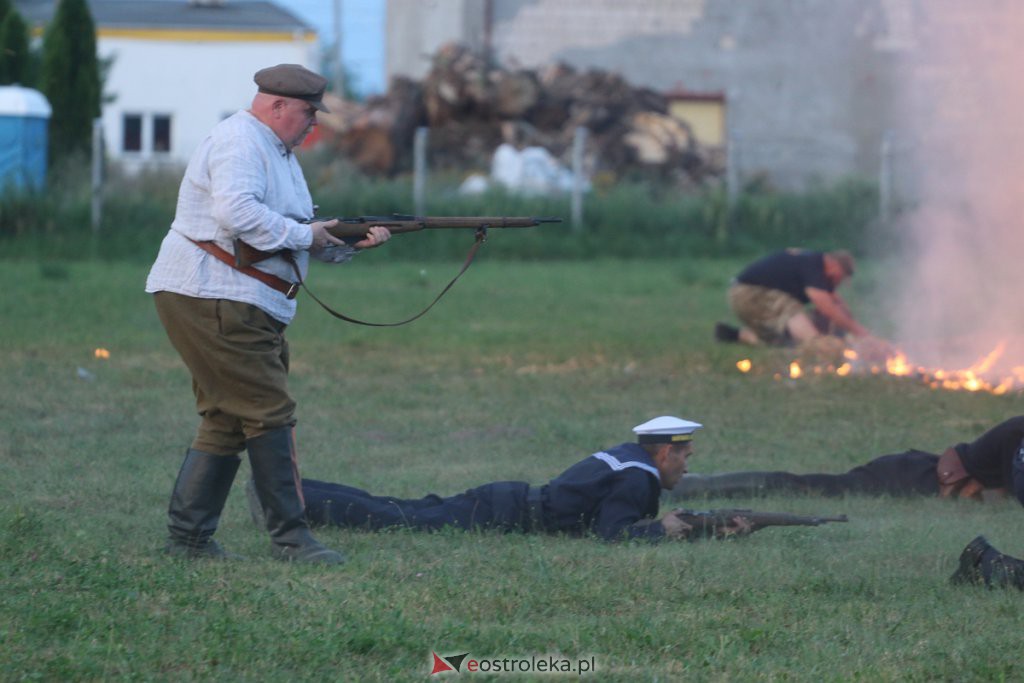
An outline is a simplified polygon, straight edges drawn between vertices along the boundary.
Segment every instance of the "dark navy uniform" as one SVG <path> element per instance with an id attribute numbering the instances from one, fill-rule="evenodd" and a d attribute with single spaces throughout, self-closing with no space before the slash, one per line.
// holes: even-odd
<path id="1" fill-rule="evenodd" d="M 1021 475 L 1021 459 L 1017 457 L 1024 440 L 1024 415 L 1009 419 L 987 431 L 973 442 L 957 444 L 955 448 L 967 472 L 985 486 L 991 488 L 1013 488 L 1018 498 L 1024 505 L 1024 491 L 1014 485 Z"/>
<path id="2" fill-rule="evenodd" d="M 370 529 L 405 527 L 420 530 L 436 530 L 446 526 L 464 529 L 491 529 L 507 531 L 565 533 L 571 535 L 595 534 L 608 541 L 628 538 L 661 539 L 665 533 L 661 521 L 652 520 L 658 512 L 661 486 L 658 470 L 645 449 L 635 443 L 625 443 L 583 459 L 543 486 L 533 487 L 523 482 L 493 482 L 447 498 L 429 495 L 419 499 L 402 499 L 372 495 L 354 487 L 306 479 L 302 483 L 308 519 L 314 524 Z"/>
<path id="3" fill-rule="evenodd" d="M 852 493 L 857 494 L 900 496 L 917 495 L 938 495 L 940 491 L 938 470 L 940 455 L 909 449 L 902 453 L 881 456 L 841 474 L 797 474 L 779 471 L 765 472 L 740 472 L 715 475 L 688 475 L 682 478 L 671 494 L 675 499 L 699 495 L 743 495 L 783 491 L 791 491 L 836 496 Z M 954 448 L 967 474 L 986 489 L 1012 489 L 1024 505 L 1024 454 L 1020 454 L 1024 436 L 1024 416 L 1016 416 L 995 426 L 970 443 L 959 443 Z"/>

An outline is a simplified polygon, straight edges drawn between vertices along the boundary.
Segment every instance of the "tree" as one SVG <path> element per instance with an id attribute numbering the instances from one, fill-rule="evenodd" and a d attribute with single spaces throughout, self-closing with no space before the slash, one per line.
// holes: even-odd
<path id="1" fill-rule="evenodd" d="M 25 86 L 33 85 L 31 77 L 31 56 L 29 48 L 28 26 L 18 11 L 10 10 L 0 21 L 0 85 L 19 84 Z M 0 0 L 0 10 L 2 10 L 2 0 Z"/>
<path id="2" fill-rule="evenodd" d="M 60 0 L 55 14 L 44 35 L 41 83 L 41 89 L 48 99 L 52 108 L 49 149 L 51 162 L 79 153 L 88 153 L 91 147 L 93 120 L 100 115 L 101 82 L 96 47 L 95 24 L 85 0 Z"/>

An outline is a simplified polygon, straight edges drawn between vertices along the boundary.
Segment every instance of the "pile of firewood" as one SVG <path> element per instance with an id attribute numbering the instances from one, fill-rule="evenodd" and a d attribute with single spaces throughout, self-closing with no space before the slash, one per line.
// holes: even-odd
<path id="1" fill-rule="evenodd" d="M 582 72 L 560 63 L 537 71 L 499 69 L 461 45 L 447 44 L 435 54 L 432 68 L 421 83 L 401 77 L 394 78 L 386 95 L 374 97 L 363 103 L 328 101 L 333 114 L 321 116 L 322 138 L 367 174 L 391 176 L 411 169 L 413 140 L 417 126 L 428 126 L 428 162 L 431 169 L 487 171 L 495 149 L 504 142 L 518 147 L 541 146 L 568 165 L 576 127 L 587 128 L 585 165 L 588 175 L 600 174 L 613 179 L 628 177 L 652 178 L 687 185 L 702 184 L 723 175 L 722 150 L 705 148 L 697 144 L 687 124 L 669 115 L 665 97 L 651 89 L 633 87 L 617 74 L 596 70 Z"/>

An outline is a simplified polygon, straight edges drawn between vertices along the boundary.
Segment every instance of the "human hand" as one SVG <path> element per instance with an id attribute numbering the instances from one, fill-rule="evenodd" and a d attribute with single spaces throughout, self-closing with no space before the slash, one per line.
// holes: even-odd
<path id="1" fill-rule="evenodd" d="M 686 539 L 693 528 L 693 526 L 682 520 L 673 510 L 665 515 L 660 520 L 665 530 L 666 537 L 671 538 Z"/>
<path id="2" fill-rule="evenodd" d="M 853 342 L 853 348 L 857 353 L 858 357 L 866 362 L 875 363 L 881 363 L 888 359 L 899 355 L 899 351 L 891 342 L 874 336 L 869 334 L 855 338 Z"/>
<path id="3" fill-rule="evenodd" d="M 329 246 L 344 246 L 345 242 L 339 238 L 335 237 L 328 232 L 328 228 L 334 227 L 340 222 L 336 219 L 332 219 L 327 221 L 318 221 L 310 224 L 310 230 L 312 234 L 312 242 L 309 250 L 321 250 Z"/>
<path id="4" fill-rule="evenodd" d="M 748 535 L 754 531 L 752 524 L 747 518 L 740 516 L 732 517 L 731 523 L 718 527 L 715 531 L 716 538 L 727 538 L 733 536 L 743 536 Z"/>
<path id="5" fill-rule="evenodd" d="M 367 249 L 379 246 L 390 239 L 391 235 L 390 231 L 386 228 L 382 226 L 371 226 L 365 238 L 351 245 L 357 249 Z"/>

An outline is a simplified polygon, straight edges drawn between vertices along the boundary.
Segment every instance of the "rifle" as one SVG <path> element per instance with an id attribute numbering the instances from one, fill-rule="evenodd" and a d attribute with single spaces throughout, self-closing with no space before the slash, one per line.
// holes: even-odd
<path id="1" fill-rule="evenodd" d="M 738 517 L 745 519 L 750 524 L 750 532 L 771 526 L 818 526 L 830 522 L 848 522 L 848 517 L 844 514 L 836 516 L 806 516 L 783 513 L 754 511 L 750 509 L 740 509 L 726 508 L 701 511 L 679 508 L 672 511 L 675 516 L 692 527 L 687 536 L 688 541 L 704 538 L 721 537 L 725 528 L 735 525 L 733 520 Z"/>
<path id="2" fill-rule="evenodd" d="M 306 224 L 339 220 L 338 224 L 326 231 L 349 244 L 353 244 L 365 238 L 371 226 L 382 226 L 388 228 L 393 235 L 429 229 L 472 229 L 485 235 L 487 228 L 518 228 L 533 227 L 543 223 L 561 223 L 561 217 L 430 217 L 396 214 L 389 216 L 326 217 L 316 217 L 301 221 Z M 259 250 L 238 239 L 234 239 L 235 267 L 243 268 L 276 255 L 281 252 L 268 252 Z"/>

